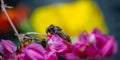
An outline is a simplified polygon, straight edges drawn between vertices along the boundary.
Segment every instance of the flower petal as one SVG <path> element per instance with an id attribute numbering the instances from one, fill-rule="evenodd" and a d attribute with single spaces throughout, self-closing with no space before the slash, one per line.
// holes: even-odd
<path id="1" fill-rule="evenodd" d="M 111 56 L 113 52 L 112 51 L 114 42 L 111 38 L 104 46 L 101 51 L 104 58 L 106 56 Z"/>

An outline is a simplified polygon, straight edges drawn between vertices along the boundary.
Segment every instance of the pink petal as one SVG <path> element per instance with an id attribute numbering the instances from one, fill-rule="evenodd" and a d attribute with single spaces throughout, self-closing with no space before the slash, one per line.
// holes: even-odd
<path id="1" fill-rule="evenodd" d="M 101 34 L 102 33 L 98 28 L 94 28 L 92 32 L 92 33 L 97 34 Z"/>
<path id="2" fill-rule="evenodd" d="M 46 51 L 45 50 L 42 45 L 35 43 L 33 43 L 29 45 L 25 48 L 27 49 L 31 49 L 40 53 L 44 55 Z"/>
<path id="3" fill-rule="evenodd" d="M 116 54 L 118 50 L 118 46 L 116 41 L 114 41 L 113 48 L 113 55 L 115 55 Z"/>
<path id="4" fill-rule="evenodd" d="M 111 56 L 113 52 L 112 53 L 113 45 L 114 42 L 111 38 L 104 46 L 101 51 L 103 55 L 103 57 L 107 56 Z"/>
<path id="5" fill-rule="evenodd" d="M 13 43 L 11 42 L 13 41 L 7 40 L 1 40 L 0 45 L 1 49 L 0 49 L 3 54 L 7 54 L 15 52 L 17 49 L 16 45 Z M 3 51 L 2 52 L 2 50 L 3 50 Z"/>
<path id="6" fill-rule="evenodd" d="M 86 32 L 82 32 L 79 36 L 79 41 L 82 41 L 87 42 L 88 40 L 88 33 Z"/>
<path id="7" fill-rule="evenodd" d="M 3 46 L 2 45 L 0 41 L 0 53 L 4 54 Z"/>
<path id="8" fill-rule="evenodd" d="M 28 48 L 25 52 L 26 56 L 25 55 L 26 58 L 24 59 L 31 60 L 44 60 L 44 55 L 41 54 L 36 51 L 29 49 L 28 51 Z"/>
<path id="9" fill-rule="evenodd" d="M 70 45 L 61 38 L 60 36 L 56 35 L 52 35 L 49 37 L 48 44 L 48 49 L 49 47 L 50 51 L 53 51 L 57 53 L 63 54 L 69 51 L 70 49 Z"/>
<path id="10" fill-rule="evenodd" d="M 45 52 L 46 52 L 45 49 L 39 44 L 33 43 L 27 46 L 27 47 L 22 49 L 22 53 L 26 54 L 25 55 L 24 59 L 29 60 L 44 60 Z"/>
<path id="11" fill-rule="evenodd" d="M 88 57 L 95 57 L 99 54 L 99 50 L 98 52 L 95 47 L 93 46 L 95 45 L 91 45 L 86 48 L 86 53 Z"/>
<path id="12" fill-rule="evenodd" d="M 58 57 L 55 52 L 49 51 L 51 52 L 48 52 L 45 56 L 45 60 L 58 60 Z"/>
<path id="13" fill-rule="evenodd" d="M 77 42 L 79 43 L 75 43 L 73 47 L 73 52 L 75 55 L 80 57 L 81 58 L 85 58 L 87 56 L 85 50 L 86 52 L 86 44 L 83 42 Z"/>
<path id="14" fill-rule="evenodd" d="M 96 44 L 98 48 L 102 48 L 107 42 L 109 40 L 100 35 L 95 35 L 96 39 Z"/>
<path id="15" fill-rule="evenodd" d="M 65 60 L 78 60 L 79 59 L 80 60 L 80 58 L 72 53 L 67 53 L 67 55 L 66 53 L 64 57 L 67 59 Z"/>

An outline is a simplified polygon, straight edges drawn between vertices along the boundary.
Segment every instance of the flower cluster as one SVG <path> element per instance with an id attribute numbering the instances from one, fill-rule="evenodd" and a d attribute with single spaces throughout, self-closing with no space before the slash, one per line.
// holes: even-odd
<path id="1" fill-rule="evenodd" d="M 58 60 L 60 55 L 61 56 L 63 57 L 67 60 L 102 60 L 106 57 L 110 57 L 114 55 L 117 51 L 117 44 L 113 36 L 109 36 L 105 34 L 103 34 L 100 30 L 96 29 L 93 30 L 93 31 L 89 33 L 85 32 L 80 33 L 79 38 L 78 36 L 78 41 L 74 43 L 68 41 L 63 38 L 58 34 L 57 33 L 53 34 L 47 34 L 47 40 L 46 47 L 42 47 L 44 46 L 41 44 L 39 44 L 35 42 L 33 42 L 24 47 L 19 50 L 21 51 L 17 51 L 17 47 L 18 48 L 14 43 L 9 40 L 1 40 L 0 45 L 0 52 L 2 55 L 2 59 L 5 60 Z"/>
<path id="2" fill-rule="evenodd" d="M 67 54 L 66 53 L 66 58 L 69 60 L 78 60 L 76 59 L 81 60 L 79 59 L 84 60 L 104 60 L 102 59 L 106 57 L 110 57 L 114 55 L 115 55 L 115 54 L 117 51 L 117 44 L 113 36 L 109 36 L 102 33 L 101 32 L 101 31 L 95 28 L 91 33 L 83 32 L 80 34 L 78 42 L 74 43 L 73 46 L 74 46 L 72 52 Z"/>

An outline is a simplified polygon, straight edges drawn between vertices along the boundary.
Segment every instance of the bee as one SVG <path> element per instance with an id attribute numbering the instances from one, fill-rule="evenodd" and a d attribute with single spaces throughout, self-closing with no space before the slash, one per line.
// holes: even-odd
<path id="1" fill-rule="evenodd" d="M 45 49 L 46 45 L 47 42 L 45 38 L 35 38 L 31 37 L 26 34 L 22 34 L 25 36 L 22 36 L 20 45 L 17 47 L 17 51 L 19 52 L 22 48 L 24 48 L 30 44 L 32 43 L 36 43 L 41 44 Z"/>
<path id="2" fill-rule="evenodd" d="M 60 27 L 56 26 L 55 26 L 51 24 L 47 29 L 46 31 L 47 35 L 48 33 L 51 34 L 57 34 L 58 35 L 63 39 L 69 42 L 71 42 L 71 40 L 69 36 L 70 35 L 65 34 L 67 33 L 62 32 L 62 29 Z"/>

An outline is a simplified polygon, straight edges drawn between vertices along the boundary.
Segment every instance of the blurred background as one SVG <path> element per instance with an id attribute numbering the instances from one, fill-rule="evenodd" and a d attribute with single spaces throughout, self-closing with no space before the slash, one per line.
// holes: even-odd
<path id="1" fill-rule="evenodd" d="M 93 28 L 98 28 L 103 32 L 107 34 L 114 35 L 118 43 L 118 47 L 120 44 L 120 23 L 120 0 L 4 0 L 6 5 L 15 7 L 11 9 L 7 9 L 7 11 L 14 24 L 19 32 L 19 33 L 32 32 L 37 32 L 45 34 L 46 28 L 51 24 L 53 24 L 61 27 L 63 30 L 65 32 L 69 35 L 74 39 L 75 38 L 78 36 L 80 32 L 84 31 L 88 31 L 88 32 L 92 31 Z M 0 39 L 9 39 L 13 41 L 13 42 L 17 42 L 18 41 L 12 28 L 7 20 L 6 16 L 4 14 L 0 8 Z M 118 52 L 114 57 L 110 58 L 106 58 L 106 60 L 119 60 L 120 58 L 120 52 L 118 49 Z"/>

